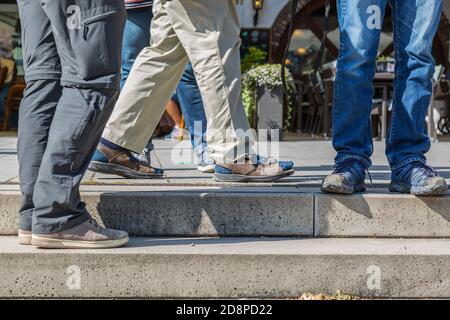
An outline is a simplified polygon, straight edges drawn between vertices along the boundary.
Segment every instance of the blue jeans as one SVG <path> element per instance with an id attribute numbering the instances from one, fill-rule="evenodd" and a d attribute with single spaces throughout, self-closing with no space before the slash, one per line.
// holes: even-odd
<path id="1" fill-rule="evenodd" d="M 11 83 L 6 83 L 8 84 L 4 84 L 3 88 L 1 88 L 0 93 L 0 118 L 3 118 L 5 105 L 6 105 L 6 101 L 7 95 L 11 85 Z"/>
<path id="2" fill-rule="evenodd" d="M 337 65 L 337 73 L 335 87 L 335 99 L 333 111 L 333 146 L 337 152 L 336 163 L 349 158 L 356 158 L 362 160 L 368 168 L 371 164 L 370 158 L 373 152 L 373 147 L 370 123 L 370 117 L 374 92 L 372 82 L 376 69 L 376 61 L 381 31 L 378 25 L 382 24 L 387 4 L 391 5 L 393 10 L 394 40 L 396 56 L 396 78 L 394 84 L 395 92 L 391 125 L 386 142 L 386 154 L 392 170 L 415 161 L 426 162 L 425 154 L 430 150 L 430 140 L 426 131 L 425 119 L 432 93 L 432 78 L 435 69 L 432 53 L 432 43 L 438 27 L 442 11 L 442 0 L 338 0 L 338 13 L 340 29 L 340 52 Z M 380 12 L 380 23 L 375 19 Z"/>
<path id="3" fill-rule="evenodd" d="M 189 63 L 186 67 L 184 74 L 177 88 L 176 93 L 173 98 L 180 106 L 182 113 L 183 113 L 185 122 L 190 133 L 191 141 L 194 151 L 198 158 L 199 164 L 205 164 L 209 162 L 205 152 L 207 148 L 206 137 L 207 120 L 200 91 L 198 87 L 191 63 Z"/>
<path id="4" fill-rule="evenodd" d="M 191 141 L 194 151 L 198 157 L 200 163 L 204 163 L 204 152 L 206 149 L 206 117 L 202 100 L 192 67 L 189 63 L 177 88 L 174 98 L 180 106 L 189 130 L 191 134 Z M 122 53 L 122 69 L 121 88 L 125 84 L 134 62 L 139 53 L 150 44 L 150 26 L 153 16 L 152 7 L 147 7 L 143 8 L 126 10 L 128 14 L 125 29 Z"/>
<path id="5" fill-rule="evenodd" d="M 152 7 L 145 7 L 143 8 L 133 9 L 127 10 L 127 18 L 124 33 L 122 52 L 122 73 L 120 85 L 123 87 L 128 77 L 132 67 L 138 55 L 142 50 L 144 48 L 148 46 L 150 42 L 150 24 L 153 17 Z"/>

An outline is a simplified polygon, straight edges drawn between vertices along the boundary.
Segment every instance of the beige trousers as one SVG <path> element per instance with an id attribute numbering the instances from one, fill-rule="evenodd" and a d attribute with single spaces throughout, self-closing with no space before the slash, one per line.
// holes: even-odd
<path id="1" fill-rule="evenodd" d="M 187 62 L 191 61 L 204 104 L 208 124 L 207 137 L 209 156 L 217 163 L 225 163 L 240 160 L 248 153 L 254 154 L 254 142 L 253 135 L 249 135 L 249 124 L 241 101 L 240 60 L 240 25 L 234 0 L 154 0 L 154 17 L 151 28 L 151 44 L 140 53 L 135 62 L 102 137 L 135 152 L 142 152 L 148 142 L 162 115 L 169 100 L 182 76 Z M 247 140 L 242 133 L 247 132 Z"/>

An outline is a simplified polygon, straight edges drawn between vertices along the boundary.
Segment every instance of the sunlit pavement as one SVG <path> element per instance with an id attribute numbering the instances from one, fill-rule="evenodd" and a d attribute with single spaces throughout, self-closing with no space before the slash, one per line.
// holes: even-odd
<path id="1" fill-rule="evenodd" d="M 190 185 L 195 186 L 220 185 L 212 179 L 212 174 L 205 174 L 197 171 L 189 141 L 179 141 L 154 139 L 155 149 L 152 153 L 152 166 L 161 167 L 166 171 L 163 179 L 151 180 L 131 180 L 112 175 L 98 174 L 88 171 L 82 184 L 96 185 Z M 276 186 L 317 187 L 324 176 L 332 170 L 333 159 L 335 154 L 331 146 L 331 141 L 316 140 L 308 141 L 295 141 L 279 142 L 279 152 L 275 149 L 275 153 L 279 153 L 279 159 L 295 161 L 296 174 L 270 185 Z M 19 184 L 16 146 L 17 138 L 13 136 L 0 136 L 0 184 Z M 374 164 L 370 171 L 373 183 L 371 187 L 385 187 L 389 181 L 390 171 L 384 153 L 384 143 L 380 141 L 374 141 L 375 151 L 372 159 Z M 450 142 L 434 142 L 428 155 L 429 163 L 436 168 L 441 175 L 450 183 Z"/>

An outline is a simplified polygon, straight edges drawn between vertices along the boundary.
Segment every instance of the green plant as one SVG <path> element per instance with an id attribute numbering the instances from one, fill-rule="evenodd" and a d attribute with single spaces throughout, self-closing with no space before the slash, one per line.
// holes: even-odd
<path id="1" fill-rule="evenodd" d="M 255 119 L 255 114 L 257 99 L 257 89 L 261 87 L 265 87 L 270 90 L 282 85 L 281 74 L 281 64 L 266 64 L 264 65 L 258 66 L 251 68 L 248 72 L 243 75 L 242 86 L 242 97 L 246 113 L 250 123 L 253 124 Z M 288 95 L 287 100 L 287 111 L 284 117 L 284 130 L 289 130 L 294 106 L 294 99 Z M 291 73 L 286 69 L 286 80 L 289 94 L 295 92 L 295 84 Z"/>
<path id="2" fill-rule="evenodd" d="M 241 64 L 241 69 L 242 73 L 246 72 L 255 66 L 265 64 L 267 60 L 267 52 L 264 51 L 256 47 L 250 47 L 245 55 L 242 59 Z"/>
<path id="3" fill-rule="evenodd" d="M 383 63 L 381 62 L 393 62 L 395 61 L 392 57 L 381 55 L 383 56 L 379 56 L 377 59 L 377 62 Z"/>

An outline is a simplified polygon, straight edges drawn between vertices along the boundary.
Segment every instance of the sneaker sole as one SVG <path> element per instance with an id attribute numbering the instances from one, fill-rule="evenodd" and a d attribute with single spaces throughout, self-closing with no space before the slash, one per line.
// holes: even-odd
<path id="1" fill-rule="evenodd" d="M 27 236 L 19 235 L 18 238 L 18 243 L 21 245 L 31 245 L 32 239 L 32 237 L 31 236 Z"/>
<path id="2" fill-rule="evenodd" d="M 392 181 L 389 187 L 389 191 L 394 193 L 411 194 L 417 196 L 438 196 L 447 194 L 448 188 L 445 182 L 436 186 L 433 186 L 427 189 L 419 189 L 411 187 L 409 184 L 399 183 L 392 183 Z"/>
<path id="3" fill-rule="evenodd" d="M 286 177 L 291 176 L 296 171 L 292 170 L 290 170 L 279 174 L 271 176 L 249 176 L 234 174 L 221 174 L 215 173 L 214 177 L 212 178 L 217 182 L 257 182 L 261 183 L 266 182 L 272 182 L 280 179 Z"/>
<path id="4" fill-rule="evenodd" d="M 360 185 L 355 185 L 357 186 L 349 185 L 341 186 L 333 185 L 323 186 L 321 187 L 321 191 L 325 193 L 336 194 L 345 194 L 349 195 L 357 193 L 361 193 L 365 192 L 367 188 L 364 184 Z"/>
<path id="5" fill-rule="evenodd" d="M 113 240 L 97 241 L 86 241 L 76 240 L 58 239 L 48 238 L 40 236 L 36 236 L 32 235 L 31 245 L 41 248 L 56 249 L 102 249 L 122 247 L 129 242 L 129 236 L 122 238 Z"/>
<path id="6" fill-rule="evenodd" d="M 214 173 L 215 171 L 215 165 L 211 165 L 209 166 L 198 166 L 197 170 L 202 173 Z"/>
<path id="7" fill-rule="evenodd" d="M 96 161 L 91 161 L 90 166 L 89 164 L 88 170 L 95 172 L 107 174 L 113 174 L 121 176 L 126 178 L 133 179 L 154 179 L 163 178 L 163 174 L 152 174 L 152 175 L 140 173 L 132 170 L 124 166 L 115 164 L 98 162 Z"/>

